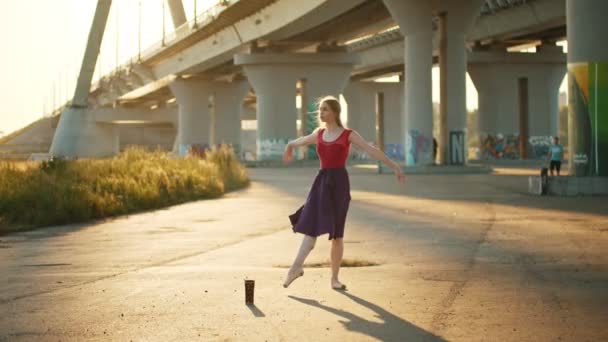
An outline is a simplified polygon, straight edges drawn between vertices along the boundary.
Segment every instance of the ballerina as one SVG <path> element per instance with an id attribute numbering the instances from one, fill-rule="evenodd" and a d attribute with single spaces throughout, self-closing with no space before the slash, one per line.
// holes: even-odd
<path id="1" fill-rule="evenodd" d="M 318 109 L 320 121 L 325 123 L 325 127 L 316 129 L 310 135 L 304 136 L 289 142 L 284 151 L 283 160 L 287 164 L 293 161 L 293 148 L 315 144 L 320 161 L 320 170 L 314 181 L 305 204 L 289 217 L 294 231 L 304 235 L 300 248 L 283 284 L 286 289 L 296 279 L 304 274 L 303 266 L 306 258 L 315 245 L 317 237 L 324 234 L 329 234 L 329 238 L 332 242 L 331 251 L 331 288 L 338 290 L 346 290 L 346 286 L 339 281 L 338 276 L 343 255 L 343 241 L 345 221 L 351 198 L 349 178 L 345 166 L 351 143 L 375 159 L 381 161 L 394 170 L 399 183 L 403 183 L 405 178 L 399 166 L 378 149 L 368 144 L 356 131 L 345 128 L 340 119 L 341 106 L 336 98 L 329 96 L 323 98 L 319 103 Z"/>

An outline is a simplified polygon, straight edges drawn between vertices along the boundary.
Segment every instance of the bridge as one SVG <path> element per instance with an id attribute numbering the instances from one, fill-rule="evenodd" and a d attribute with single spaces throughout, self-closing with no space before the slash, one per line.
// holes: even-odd
<path id="1" fill-rule="evenodd" d="M 119 151 L 122 142 L 132 140 L 121 128 L 135 123 L 149 127 L 153 141 L 162 142 L 177 154 L 184 154 L 192 145 L 209 146 L 220 143 L 231 144 L 241 151 L 252 151 L 258 160 L 278 159 L 287 141 L 314 129 L 314 101 L 321 95 L 342 95 L 348 107 L 348 124 L 408 167 L 435 163 L 432 154 L 433 137 L 439 142 L 439 164 L 465 164 L 467 135 L 466 76 L 467 71 L 479 93 L 479 115 L 480 149 L 493 149 L 492 142 L 510 150 L 515 158 L 539 158 L 551 137 L 559 133 L 557 91 L 569 67 L 570 79 L 570 161 L 575 174 L 587 175 L 608 173 L 605 130 L 607 112 L 600 106 L 595 110 L 590 101 L 603 98 L 603 91 L 589 82 L 594 71 L 601 77 L 608 50 L 597 43 L 599 32 L 607 30 L 598 14 L 608 6 L 602 1 L 524 0 L 495 0 L 431 1 L 424 5 L 414 1 L 340 0 L 239 0 L 223 1 L 188 22 L 181 0 L 166 0 L 175 30 L 96 82 L 91 82 L 112 1 L 100 0 L 98 4 L 73 101 L 61 111 L 50 150 L 51 155 L 94 157 L 113 155 Z M 439 65 L 441 97 L 438 120 L 433 120 L 431 67 Z M 257 120 L 255 139 L 243 139 L 241 120 Z M 383 142 L 376 141 L 376 115 L 383 115 Z M 393 75 L 399 82 L 382 83 L 372 81 Z M 556 43 L 568 39 L 568 54 Z M 499 159 L 507 154 L 486 154 Z M 384 111 L 376 114 L 379 100 Z M 519 51 L 532 48 L 532 54 Z"/>

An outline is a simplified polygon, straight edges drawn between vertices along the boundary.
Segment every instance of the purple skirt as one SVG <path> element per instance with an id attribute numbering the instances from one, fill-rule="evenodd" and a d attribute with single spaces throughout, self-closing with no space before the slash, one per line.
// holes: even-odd
<path id="1" fill-rule="evenodd" d="M 337 238 L 343 238 L 345 222 L 348 209 L 351 198 L 350 193 L 350 187 L 348 174 L 345 168 L 326 168 L 320 170 L 314 181 L 305 204 L 294 213 L 289 218 L 293 227 L 293 231 L 315 237 L 328 233 L 330 240 Z"/>

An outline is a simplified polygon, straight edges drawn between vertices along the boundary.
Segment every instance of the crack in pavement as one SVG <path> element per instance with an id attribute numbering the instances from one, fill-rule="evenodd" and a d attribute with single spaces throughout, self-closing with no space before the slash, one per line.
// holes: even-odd
<path id="1" fill-rule="evenodd" d="M 432 319 L 431 322 L 432 331 L 438 332 L 445 328 L 450 315 L 448 311 L 454 304 L 457 298 L 469 282 L 472 269 L 474 268 L 477 262 L 477 257 L 481 245 L 487 241 L 488 234 L 494 227 L 496 220 L 496 211 L 492 201 L 488 201 L 488 207 L 490 218 L 482 221 L 488 223 L 481 232 L 478 239 L 474 243 L 474 247 L 463 272 L 465 280 L 461 281 L 454 281 L 454 284 L 450 288 L 448 294 L 443 298 L 439 304 L 440 311 L 435 314 Z"/>

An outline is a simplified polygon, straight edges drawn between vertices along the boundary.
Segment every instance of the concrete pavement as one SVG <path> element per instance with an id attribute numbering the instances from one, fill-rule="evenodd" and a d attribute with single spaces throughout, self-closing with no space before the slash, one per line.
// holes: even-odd
<path id="1" fill-rule="evenodd" d="M 287 267 L 293 259 L 302 237 L 291 232 L 286 216 L 301 204 L 316 172 L 315 168 L 251 169 L 252 187 L 217 200 L 195 202 L 162 210 L 83 225 L 57 227 L 0 237 L 0 312 L 0 341 L 190 341 L 374 341 L 599 341 L 608 339 L 605 324 L 608 318 L 608 208 L 605 197 L 551 198 L 527 196 L 526 174 L 536 174 L 536 169 L 498 168 L 493 174 L 455 175 L 409 175 L 405 186 L 398 186 L 393 175 L 377 175 L 371 169 L 351 167 L 352 202 L 346 229 L 345 259 L 378 264 L 374 266 L 342 268 L 341 280 L 349 286 L 349 292 L 336 292 L 329 288 L 330 270 L 326 267 L 307 267 L 305 275 L 285 290 L 281 285 Z M 313 264 L 327 262 L 330 244 L 321 236 L 307 263 Z M 255 307 L 244 305 L 244 278 L 256 279 Z"/>

